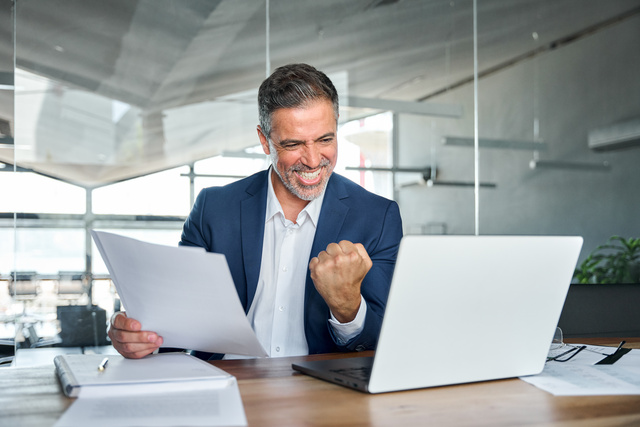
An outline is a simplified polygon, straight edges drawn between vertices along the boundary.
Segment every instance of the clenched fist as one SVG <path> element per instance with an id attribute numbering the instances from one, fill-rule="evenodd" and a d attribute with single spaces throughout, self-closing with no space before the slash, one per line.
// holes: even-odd
<path id="1" fill-rule="evenodd" d="M 311 277 L 317 290 L 326 302 L 335 318 L 342 323 L 348 323 L 354 319 L 358 311 L 361 300 L 360 286 L 364 278 L 372 266 L 372 262 L 367 252 L 362 244 L 344 240 L 338 243 L 332 243 L 327 246 L 326 250 L 319 253 L 317 257 L 312 258 L 309 264 Z"/>

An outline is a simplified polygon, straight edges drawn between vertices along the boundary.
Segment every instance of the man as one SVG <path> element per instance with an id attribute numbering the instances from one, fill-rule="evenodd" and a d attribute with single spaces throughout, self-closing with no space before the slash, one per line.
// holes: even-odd
<path id="1" fill-rule="evenodd" d="M 399 210 L 396 203 L 370 193 L 345 178 L 332 173 L 337 160 L 338 95 L 334 85 L 325 74 L 306 64 L 291 64 L 277 69 L 260 87 L 258 96 L 260 125 L 256 128 L 264 152 L 271 157 L 271 168 L 226 186 L 207 188 L 200 193 L 184 226 L 180 244 L 204 247 L 207 251 L 225 254 L 241 302 L 258 338 L 270 356 L 283 356 L 374 349 L 377 341 L 402 232 Z M 126 357 L 141 358 L 162 346 L 162 337 L 151 331 L 143 331 L 141 323 L 122 314 L 113 317 L 109 334 L 115 348 Z"/>

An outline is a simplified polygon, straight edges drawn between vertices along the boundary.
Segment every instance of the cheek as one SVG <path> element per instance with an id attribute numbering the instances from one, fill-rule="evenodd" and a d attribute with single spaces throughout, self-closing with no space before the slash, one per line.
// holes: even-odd
<path id="1" fill-rule="evenodd" d="M 336 163 L 338 154 L 337 147 L 328 147 L 322 151 L 322 155 L 329 160 L 334 164 Z"/>
<path id="2" fill-rule="evenodd" d="M 299 156 L 295 155 L 296 154 L 291 152 L 285 151 L 278 151 L 276 160 L 278 167 L 285 170 L 294 165 L 299 160 Z"/>

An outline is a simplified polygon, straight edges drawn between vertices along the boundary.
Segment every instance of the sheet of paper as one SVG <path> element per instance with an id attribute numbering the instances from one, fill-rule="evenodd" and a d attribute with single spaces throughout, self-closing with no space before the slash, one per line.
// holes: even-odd
<path id="1" fill-rule="evenodd" d="M 520 377 L 520 379 L 552 394 L 561 396 L 594 395 L 633 395 L 640 394 L 640 350 L 633 350 L 625 355 L 614 364 L 610 365 L 594 365 L 605 357 L 602 353 L 609 354 L 614 352 L 616 348 L 606 347 L 587 346 L 588 350 L 584 350 L 574 358 L 566 362 L 548 362 L 541 374 L 532 376 Z"/>
<path id="2" fill-rule="evenodd" d="M 91 233 L 102 256 L 128 315 L 140 321 L 144 330 L 155 331 L 164 338 L 164 347 L 174 347 L 211 352 L 252 356 L 267 356 L 250 325 L 237 295 L 225 257 L 220 254 L 209 253 L 201 248 L 164 246 L 145 242 L 111 233 L 91 230 Z"/>
<path id="3" fill-rule="evenodd" d="M 145 427 L 150 426 L 246 426 L 247 422 L 236 380 L 233 378 L 227 381 L 209 382 L 209 386 L 204 387 L 204 382 L 194 389 L 179 391 L 147 393 L 130 386 L 119 386 L 106 395 L 99 389 L 105 387 L 89 387 L 82 390 L 80 396 L 65 412 L 54 427 L 74 427 L 87 424 L 92 427 L 133 426 Z M 134 390 L 136 394 L 128 394 Z"/>

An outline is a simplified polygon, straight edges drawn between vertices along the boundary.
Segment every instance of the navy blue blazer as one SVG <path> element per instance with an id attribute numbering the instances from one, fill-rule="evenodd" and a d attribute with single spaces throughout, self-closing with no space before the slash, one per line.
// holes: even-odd
<path id="1" fill-rule="evenodd" d="M 349 180 L 333 172 L 328 182 L 309 260 L 317 255 L 331 243 L 345 240 L 363 244 L 373 263 L 361 286 L 361 292 L 367 303 L 367 315 L 362 333 L 345 345 L 338 344 L 328 320 L 330 316 L 329 308 L 315 288 L 308 271 L 305 288 L 304 327 L 310 354 L 343 351 L 360 351 L 375 348 L 379 334 L 402 232 L 402 226 L 398 205 L 394 202 L 371 193 Z M 226 186 L 207 188 L 201 191 L 187 220 L 184 225 L 180 245 L 204 247 L 209 252 L 221 253 L 225 255 L 242 305 L 247 313 L 254 297 L 259 279 L 265 221 L 269 169 Z"/>

